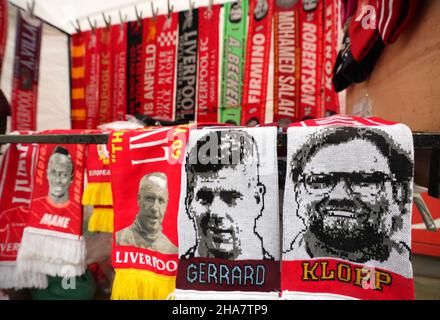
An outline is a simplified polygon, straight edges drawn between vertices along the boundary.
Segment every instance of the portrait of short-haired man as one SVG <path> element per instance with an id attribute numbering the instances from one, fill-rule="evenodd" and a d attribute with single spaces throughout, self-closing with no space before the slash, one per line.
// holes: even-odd
<path id="1" fill-rule="evenodd" d="M 137 199 L 139 210 L 133 223 L 129 226 L 116 232 L 116 241 L 117 245 L 126 246 L 134 246 L 140 248 L 147 249 L 165 254 L 178 254 L 177 246 L 172 243 L 162 231 L 162 224 L 167 209 L 168 201 L 168 180 L 166 175 L 161 172 L 153 172 L 143 176 L 139 182 Z"/>
<path id="2" fill-rule="evenodd" d="M 290 178 L 293 183 L 294 194 L 284 196 L 294 198 L 294 207 L 289 212 L 283 211 L 289 217 L 283 220 L 300 232 L 291 235 L 291 240 L 284 244 L 284 255 L 307 258 L 330 257 L 344 259 L 359 263 L 374 261 L 385 264 L 400 260 L 394 257 L 410 259 L 410 243 L 405 235 L 409 233 L 413 171 L 413 164 L 410 152 L 402 148 L 383 130 L 371 128 L 333 127 L 317 131 L 309 136 L 290 158 Z"/>
<path id="3" fill-rule="evenodd" d="M 261 182 L 259 170 L 260 164 L 258 145 L 253 136 L 244 130 L 221 130 L 209 132 L 199 137 L 188 153 L 185 164 L 187 191 L 185 202 L 186 213 L 195 234 L 195 243 L 185 252 L 181 258 L 186 259 L 194 257 L 217 258 L 233 260 L 240 258 L 269 259 L 274 259 L 274 255 L 267 250 L 263 239 L 269 235 L 260 234 L 257 227 L 257 223 L 264 213 L 265 208 L 266 186 Z"/>

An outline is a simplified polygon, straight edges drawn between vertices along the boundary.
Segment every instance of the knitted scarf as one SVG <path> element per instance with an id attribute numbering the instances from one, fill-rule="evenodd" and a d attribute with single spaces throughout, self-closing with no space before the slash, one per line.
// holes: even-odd
<path id="1" fill-rule="evenodd" d="M 143 56 L 142 43 L 143 25 L 139 20 L 128 22 L 127 51 L 127 113 L 133 115 L 140 112 L 141 102 L 142 68 L 142 60 Z"/>
<path id="2" fill-rule="evenodd" d="M 247 16 L 248 16 L 248 0 L 232 3 L 226 3 L 224 6 L 224 30 L 223 53 L 221 84 L 221 93 L 220 122 L 237 125 L 241 124 L 242 98 L 242 91 L 244 71 L 244 57 L 246 46 Z"/>
<path id="3" fill-rule="evenodd" d="M 204 7 L 199 8 L 199 29 L 198 33 L 199 37 L 198 56 L 197 107 L 196 118 L 198 122 L 208 122 L 212 123 L 217 122 L 218 116 L 219 70 L 219 34 L 220 30 L 219 21 L 220 6 L 215 4 L 211 9 Z"/>
<path id="4" fill-rule="evenodd" d="M 113 55 L 113 69 L 114 73 L 113 77 L 113 88 L 112 107 L 113 121 L 123 121 L 127 112 L 126 104 L 127 100 L 126 96 L 127 58 L 127 23 L 112 26 Z"/>
<path id="5" fill-rule="evenodd" d="M 274 87 L 274 121 L 283 127 L 287 127 L 291 123 L 298 120 L 299 86 L 300 61 L 299 56 L 300 49 L 299 45 L 300 41 L 299 28 L 299 5 L 298 2 L 294 5 L 292 4 L 287 7 L 277 3 L 275 7 L 274 24 L 274 47 L 275 52 Z"/>
<path id="6" fill-rule="evenodd" d="M 85 94 L 86 116 L 86 129 L 96 129 L 99 120 L 98 115 L 99 117 L 99 44 L 96 31 L 92 30 L 92 31 L 83 32 L 83 37 L 84 35 L 86 49 L 85 60 Z"/>
<path id="7" fill-rule="evenodd" d="M 6 47 L 6 43 L 8 31 L 8 5 L 6 0 L 0 0 L 0 76 L 1 74 L 3 61 Z"/>
<path id="8" fill-rule="evenodd" d="M 173 13 L 168 16 L 164 15 L 158 16 L 157 29 L 157 48 L 158 52 L 156 57 L 157 59 L 157 71 L 158 69 L 157 81 L 155 84 L 155 109 L 154 114 L 157 119 L 173 121 L 175 118 L 175 82 L 176 56 L 178 37 L 178 33 L 179 13 Z"/>
<path id="9" fill-rule="evenodd" d="M 39 273 L 29 272 L 25 272 L 21 273 L 17 272 L 16 264 L 17 252 L 21 242 L 23 232 L 29 213 L 29 207 L 33 185 L 33 179 L 35 168 L 37 145 L 29 144 L 10 144 L 3 156 L 0 171 L 0 282 L 0 288 L 5 289 L 18 289 L 31 287 L 44 288 L 47 286 L 47 279 L 45 275 Z"/>
<path id="10" fill-rule="evenodd" d="M 300 87 L 299 114 L 299 119 L 318 118 L 322 117 L 322 92 L 321 94 L 323 72 L 322 68 L 323 58 L 323 11 L 324 5 L 323 0 L 316 1 L 302 0 L 299 4 L 300 11 L 299 22 L 300 20 L 301 48 L 301 65 L 300 74 L 301 83 Z"/>
<path id="11" fill-rule="evenodd" d="M 179 234 L 179 266 L 175 294 L 176 299 L 277 299 L 280 283 L 280 248 L 278 202 L 278 182 L 276 152 L 276 127 L 266 127 L 264 128 L 209 128 L 191 131 L 182 176 L 182 188 L 178 222 Z"/>
<path id="12" fill-rule="evenodd" d="M 269 73 L 269 62 L 271 43 L 272 22 L 273 14 L 273 1 L 261 0 L 250 0 L 248 36 L 247 42 L 246 53 L 244 77 L 242 118 L 241 121 L 242 125 L 250 125 L 265 124 L 266 107 L 267 85 Z"/>
<path id="13" fill-rule="evenodd" d="M 323 111 L 326 117 L 339 113 L 339 99 L 332 82 L 333 74 L 333 67 L 336 61 L 338 44 L 338 16 L 339 10 L 338 5 L 339 1 L 335 0 L 325 0 L 324 17 L 324 43 L 323 66 L 324 81 L 323 86 Z"/>
<path id="14" fill-rule="evenodd" d="M 414 160 L 413 153 L 413 139 L 410 129 L 402 124 L 389 122 L 376 118 L 362 118 L 343 116 L 306 121 L 294 124 L 288 128 L 288 146 L 286 183 L 283 208 L 283 252 L 281 277 L 282 295 L 287 299 L 414 299 L 410 233 Z"/>
<path id="15" fill-rule="evenodd" d="M 112 121 L 112 100 L 113 94 L 112 90 L 113 86 L 113 51 L 112 49 L 114 44 L 113 42 L 111 29 L 108 27 L 104 27 L 97 30 L 100 51 L 99 49 L 99 120 L 98 124 L 104 124 Z"/>
<path id="16" fill-rule="evenodd" d="M 171 293 L 175 286 L 175 278 L 178 260 L 177 217 L 180 193 L 180 179 L 181 165 L 188 137 L 190 126 L 184 125 L 175 127 L 148 127 L 144 129 L 125 131 L 114 131 L 109 138 L 108 149 L 110 153 L 110 160 L 112 191 L 114 196 L 115 228 L 113 248 L 113 263 L 116 273 L 113 285 L 112 299 L 164 299 Z"/>
<path id="17" fill-rule="evenodd" d="M 36 130 L 37 97 L 38 93 L 39 66 L 42 29 L 42 21 L 32 17 L 26 12 L 18 9 L 17 30 L 17 35 L 15 49 L 15 55 L 12 87 L 11 108 L 12 113 L 11 126 L 12 130 Z"/>
<path id="18" fill-rule="evenodd" d="M 83 33 L 76 33 L 71 36 L 70 50 L 71 56 L 71 123 L 72 129 L 86 129 L 86 116 L 85 93 L 85 63 L 86 45 L 84 35 Z"/>
<path id="19" fill-rule="evenodd" d="M 185 120 L 190 121 L 195 119 L 196 101 L 197 75 L 198 31 L 198 9 L 188 11 L 179 13 L 179 37 L 177 57 L 176 110 L 176 120 Z"/>
<path id="20" fill-rule="evenodd" d="M 143 50 L 144 60 L 143 69 L 142 104 L 141 113 L 149 117 L 154 117 L 154 88 L 157 76 L 157 58 L 156 60 L 157 52 L 157 19 L 149 18 L 143 19 Z"/>
<path id="21" fill-rule="evenodd" d="M 85 242 L 82 236 L 82 211 L 81 200 L 83 189 L 83 178 L 85 154 L 85 146 L 72 144 L 40 144 L 38 150 L 38 155 L 30 212 L 17 258 L 19 271 L 41 272 L 53 276 L 79 276 L 85 272 Z M 40 133 L 49 134 L 67 134 L 73 131 L 53 130 Z"/>

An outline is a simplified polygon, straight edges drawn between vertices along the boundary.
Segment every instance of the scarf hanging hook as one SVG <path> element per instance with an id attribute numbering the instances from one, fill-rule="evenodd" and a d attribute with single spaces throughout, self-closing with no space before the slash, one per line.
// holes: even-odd
<path id="1" fill-rule="evenodd" d="M 214 0 L 209 0 L 208 6 L 208 10 L 211 14 L 212 11 L 212 8 Z"/>
<path id="2" fill-rule="evenodd" d="M 97 22 L 95 18 L 94 23 L 93 25 L 92 22 L 90 18 L 91 17 L 87 17 L 88 22 L 90 27 L 94 34 L 94 31 L 95 33 L 97 26 Z"/>
<path id="3" fill-rule="evenodd" d="M 170 18 L 173 11 L 173 6 L 170 5 L 170 0 L 167 0 L 168 14 L 168 19 Z"/>
<path id="4" fill-rule="evenodd" d="M 127 16 L 126 14 L 123 18 L 122 13 L 119 9 L 118 13 L 119 11 L 119 15 L 120 23 L 121 25 L 127 21 Z"/>
<path id="5" fill-rule="evenodd" d="M 135 10 L 135 13 L 138 25 L 139 26 L 141 25 L 142 15 L 142 11 L 138 11 L 137 6 L 134 6 Z"/>
<path id="6" fill-rule="evenodd" d="M 150 2 L 151 8 L 152 16 L 154 20 L 156 20 L 158 13 L 158 8 L 154 9 L 154 6 L 152 1 Z"/>
<path id="7" fill-rule="evenodd" d="M 34 15 L 35 9 L 35 0 L 33 0 L 29 3 L 28 1 L 26 5 L 27 7 L 27 9 L 31 17 L 33 18 L 36 16 Z"/>
<path id="8" fill-rule="evenodd" d="M 71 24 L 75 30 L 78 34 L 81 33 L 81 29 L 79 21 L 79 19 L 74 20 L 76 21 L 76 25 L 73 21 L 70 21 Z"/>
<path id="9" fill-rule="evenodd" d="M 111 26 L 111 18 L 110 14 L 108 17 L 108 21 L 107 18 L 104 13 L 105 12 L 102 12 L 102 16 L 104 21 L 107 28 L 108 30 Z"/>

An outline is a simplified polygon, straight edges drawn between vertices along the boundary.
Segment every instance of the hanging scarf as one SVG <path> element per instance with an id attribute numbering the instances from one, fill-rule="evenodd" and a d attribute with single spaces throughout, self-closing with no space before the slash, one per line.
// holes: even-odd
<path id="1" fill-rule="evenodd" d="M 70 48 L 71 56 L 71 123 L 72 129 L 86 129 L 86 116 L 85 93 L 85 87 L 86 83 L 85 78 L 85 64 L 86 46 L 84 36 L 82 33 L 76 33 L 71 36 L 71 50 Z"/>
<path id="2" fill-rule="evenodd" d="M 164 15 L 158 16 L 157 29 L 157 69 L 158 73 L 155 85 L 155 109 L 154 114 L 157 119 L 173 121 L 175 120 L 175 78 L 176 74 L 175 70 L 176 66 L 176 56 L 178 36 L 179 13 L 173 13 L 168 16 Z"/>
<path id="3" fill-rule="evenodd" d="M 83 189 L 83 178 L 85 154 L 85 146 L 73 144 L 58 145 L 54 144 L 39 144 L 38 155 L 30 212 L 26 228 L 24 229 L 22 243 L 18 252 L 17 260 L 19 271 L 28 271 L 39 272 L 54 276 L 79 276 L 85 272 L 85 242 L 82 236 L 82 210 L 81 201 Z M 52 130 L 40 133 L 49 134 L 69 134 L 73 131 L 61 130 Z"/>
<path id="4" fill-rule="evenodd" d="M 141 113 L 149 117 L 154 117 L 154 98 L 155 94 L 154 90 L 157 74 L 157 56 L 157 45 L 156 40 L 157 31 L 156 24 L 157 20 L 153 18 L 147 18 L 143 20 L 143 53 L 144 57 L 143 62 L 142 107 Z"/>
<path id="5" fill-rule="evenodd" d="M 195 120 L 196 101 L 197 75 L 198 29 L 198 9 L 179 13 L 179 38 L 177 58 L 176 108 L 176 120 L 182 120 L 191 121 Z"/>
<path id="6" fill-rule="evenodd" d="M 143 74 L 142 73 L 142 60 L 143 56 L 142 51 L 142 41 L 143 27 L 142 23 L 136 20 L 128 23 L 127 59 L 127 113 L 133 115 L 140 112 L 141 104 L 141 96 L 142 90 L 141 90 Z"/>
<path id="7" fill-rule="evenodd" d="M 277 299 L 280 286 L 280 236 L 278 206 L 278 182 L 276 153 L 277 127 L 265 127 L 263 128 L 209 128 L 191 131 L 185 158 L 179 217 L 179 264 L 175 294 L 176 299 Z"/>
<path id="8" fill-rule="evenodd" d="M 275 7 L 274 24 L 275 72 L 274 79 L 274 122 L 277 122 L 280 126 L 285 127 L 298 119 L 299 87 L 300 82 L 299 79 L 300 66 L 299 41 L 300 36 L 298 32 L 299 22 L 298 24 L 299 12 L 298 5 L 293 4 L 286 6 L 277 3 Z"/>
<path id="9" fill-rule="evenodd" d="M 2 66 L 5 53 L 6 45 L 8 30 L 8 8 L 7 1 L 5 0 L 0 0 L 0 76 L 2 73 Z"/>
<path id="10" fill-rule="evenodd" d="M 42 22 L 35 18 L 31 17 L 25 12 L 19 9 L 17 23 L 17 32 L 12 90 L 11 105 L 12 113 L 11 126 L 12 130 L 36 130 L 36 119 L 37 107 L 38 85 L 41 40 L 42 32 Z"/>
<path id="11" fill-rule="evenodd" d="M 177 236 L 177 216 L 179 204 L 181 165 L 190 127 L 186 125 L 175 127 L 167 127 L 161 128 L 153 127 L 129 131 L 114 131 L 109 138 L 109 145 L 111 164 L 111 179 L 114 198 L 115 220 L 115 229 L 113 251 L 113 265 L 116 270 L 111 299 L 165 299 L 174 288 L 178 257 Z"/>
<path id="12" fill-rule="evenodd" d="M 265 123 L 268 73 L 272 26 L 273 8 L 273 1 L 261 0 L 250 0 L 250 6 L 249 25 L 246 52 L 243 93 L 242 125 L 248 125 L 252 126 Z"/>
<path id="13" fill-rule="evenodd" d="M 208 122 L 213 123 L 217 122 L 218 117 L 219 65 L 219 20 L 220 6 L 215 4 L 211 9 L 204 7 L 199 8 L 199 15 L 198 62 L 197 111 L 196 113 L 198 122 Z"/>
<path id="14" fill-rule="evenodd" d="M 246 45 L 248 6 L 248 0 L 240 1 L 233 4 L 227 2 L 224 6 L 224 33 L 223 50 L 221 94 L 220 122 L 237 125 L 241 125 L 242 99 L 243 90 L 242 86 L 244 71 L 244 57 Z"/>
<path id="15" fill-rule="evenodd" d="M 363 118 L 344 116 L 334 116 L 293 124 L 288 130 L 288 146 L 286 184 L 284 199 L 283 227 L 284 239 L 281 278 L 283 297 L 297 299 L 414 299 L 413 276 L 411 261 L 411 214 L 414 159 L 412 134 L 409 128 L 402 124 L 388 122 L 377 118 Z"/>
<path id="16" fill-rule="evenodd" d="M 124 121 L 127 110 L 126 104 L 127 102 L 126 92 L 127 88 L 126 84 L 127 70 L 127 24 L 125 23 L 118 25 L 112 25 L 113 59 L 113 84 L 112 111 L 112 121 Z"/>
<path id="17" fill-rule="evenodd" d="M 323 94 L 323 110 L 326 116 L 330 116 L 339 113 L 339 99 L 332 82 L 333 76 L 333 67 L 336 61 L 338 45 L 338 14 L 339 10 L 338 5 L 338 1 L 334 0 L 325 0 L 324 19 L 324 49 L 323 60 L 324 75 Z"/>
<path id="18" fill-rule="evenodd" d="M 320 118 L 322 114 L 322 66 L 323 59 L 322 55 L 323 23 L 323 0 L 313 1 L 302 0 L 299 5 L 300 11 L 301 56 L 301 74 L 299 116 L 300 119 L 315 118 Z"/>
<path id="19" fill-rule="evenodd" d="M 89 144 L 88 149 L 86 167 L 87 184 L 82 197 L 82 205 L 93 206 L 93 211 L 88 224 L 88 230 L 91 232 L 113 232 L 113 203 L 110 178 L 110 163 L 109 152 L 105 144 L 98 145 L 94 144 Z"/>
<path id="20" fill-rule="evenodd" d="M 47 285 L 47 279 L 45 275 L 39 273 L 27 272 L 21 273 L 17 272 L 16 263 L 17 254 L 22 238 L 23 231 L 29 214 L 29 207 L 33 185 L 33 177 L 35 168 L 37 145 L 33 144 L 11 144 L 5 152 L 3 156 L 0 171 L 0 195 L 1 199 L 0 206 L 0 288 L 5 289 L 17 289 L 35 287 L 44 289 Z"/>
<path id="21" fill-rule="evenodd" d="M 85 68 L 86 80 L 85 78 L 86 92 L 85 100 L 86 108 L 86 129 L 94 129 L 98 126 L 99 106 L 99 45 L 96 31 L 92 30 L 92 31 L 83 32 L 85 38 L 86 48 Z"/>
<path id="22" fill-rule="evenodd" d="M 112 94 L 113 82 L 113 64 L 112 66 L 113 59 L 112 50 L 113 42 L 111 37 L 112 33 L 110 28 L 105 27 L 97 30 L 100 50 L 99 51 L 99 120 L 99 124 L 111 122 L 112 118 L 112 100 L 113 92 Z"/>

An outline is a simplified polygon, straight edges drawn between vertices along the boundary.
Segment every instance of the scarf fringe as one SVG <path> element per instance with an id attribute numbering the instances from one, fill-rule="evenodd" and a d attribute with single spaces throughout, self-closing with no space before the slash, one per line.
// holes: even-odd
<path id="1" fill-rule="evenodd" d="M 82 202 L 83 205 L 89 205 L 94 206 L 98 205 L 109 206 L 113 206 L 113 202 L 111 186 L 111 182 L 105 182 L 103 183 L 88 183 L 83 193 Z"/>
<path id="2" fill-rule="evenodd" d="M 88 225 L 88 232 L 102 232 L 113 233 L 114 229 L 114 212 L 113 208 L 94 207 L 93 212 L 89 220 Z"/>
<path id="3" fill-rule="evenodd" d="M 171 276 L 159 275 L 149 271 L 144 270 L 126 269 L 116 269 L 111 298 L 113 300 L 165 300 L 175 288 L 176 276 Z"/>
<path id="4" fill-rule="evenodd" d="M 256 292 L 234 291 L 207 291 L 185 290 L 177 289 L 167 298 L 170 300 L 279 300 L 280 298 L 278 292 Z"/>
<path id="5" fill-rule="evenodd" d="M 21 273 L 18 271 L 15 263 L 6 265 L 0 264 L 0 289 L 12 289 L 19 290 L 25 288 L 36 288 L 43 289 L 47 288 L 48 284 L 47 276 L 43 274 L 39 273 L 29 272 L 23 272 Z"/>
<path id="6" fill-rule="evenodd" d="M 52 276 L 80 276 L 86 271 L 85 260 L 86 252 L 85 241 L 83 237 L 77 239 L 60 236 L 44 230 L 27 227 L 24 229 L 22 241 L 17 257 L 17 265 L 19 272 L 30 272 L 43 273 Z"/>

